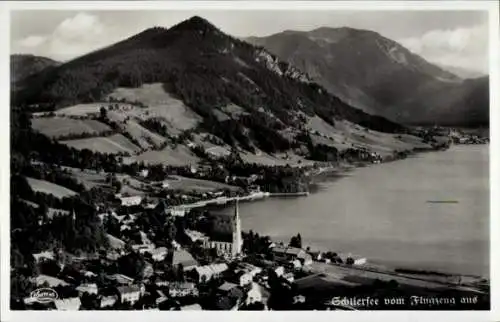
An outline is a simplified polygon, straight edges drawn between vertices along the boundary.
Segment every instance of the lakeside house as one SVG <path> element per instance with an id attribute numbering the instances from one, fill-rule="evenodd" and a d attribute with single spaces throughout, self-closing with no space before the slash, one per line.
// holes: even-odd
<path id="1" fill-rule="evenodd" d="M 276 259 L 280 261 L 287 261 L 285 262 L 291 261 L 298 260 L 305 266 L 312 264 L 312 256 L 305 251 L 304 249 L 287 246 L 274 246 L 271 250 Z"/>
<path id="2" fill-rule="evenodd" d="M 342 254 L 338 254 L 338 257 L 343 261 L 341 262 L 349 264 L 350 261 L 352 265 L 363 265 L 367 263 L 367 258 L 358 255 L 348 254 L 340 253 Z M 351 261 L 352 259 L 352 263 Z"/>

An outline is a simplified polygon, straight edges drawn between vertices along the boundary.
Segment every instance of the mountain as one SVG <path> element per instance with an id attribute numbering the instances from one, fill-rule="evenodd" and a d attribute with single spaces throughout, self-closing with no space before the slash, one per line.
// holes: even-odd
<path id="1" fill-rule="evenodd" d="M 261 38 L 252 37 L 245 39 L 256 45 L 262 46 L 279 57 L 306 73 L 330 92 L 352 105 L 360 108 L 369 113 L 381 115 L 398 122 L 407 123 L 442 123 L 452 119 L 459 124 L 468 123 L 467 115 L 470 113 L 484 116 L 489 104 L 478 106 L 471 102 L 488 102 L 488 97 L 469 97 L 482 94 L 488 88 L 476 89 L 477 86 L 485 86 L 487 82 L 474 82 L 472 91 L 470 82 L 465 82 L 456 75 L 428 62 L 419 56 L 411 52 L 396 42 L 372 31 L 344 28 L 320 28 L 308 32 L 288 31 Z M 453 103 L 460 105 L 459 109 L 449 105 Z M 488 118 L 482 118 L 481 122 L 488 123 Z M 438 97 L 427 97 L 428 93 Z M 465 91 L 470 95 L 462 95 Z"/>
<path id="2" fill-rule="evenodd" d="M 54 67 L 60 65 L 60 63 L 54 60 L 45 57 L 26 54 L 14 54 L 10 56 L 11 80 L 11 84 L 19 81 L 27 77 L 37 73 L 47 68 Z"/>
<path id="3" fill-rule="evenodd" d="M 487 75 L 485 74 L 480 72 L 465 68 L 462 68 L 457 66 L 453 66 L 441 64 L 438 64 L 440 67 L 458 76 L 463 79 L 471 79 L 484 77 Z"/>
<path id="4" fill-rule="evenodd" d="M 161 134 L 173 135 L 174 128 L 180 124 L 195 124 L 187 127 L 198 135 L 214 135 L 218 146 L 235 147 L 256 155 L 286 151 L 308 151 L 304 157 L 318 156 L 322 153 L 314 150 L 318 144 L 333 153 L 350 148 L 355 145 L 370 148 L 374 147 L 386 154 L 419 146 L 421 139 L 397 135 L 408 131 L 406 127 L 381 117 L 368 114 L 345 103 L 290 64 L 279 59 L 268 51 L 227 35 L 207 21 L 199 17 L 194 17 L 168 29 L 157 27 L 151 28 L 129 38 L 24 79 L 12 94 L 12 105 L 18 107 L 43 106 L 48 109 L 60 109 L 72 104 L 106 102 L 119 96 L 130 102 L 140 101 L 147 112 L 140 112 L 142 119 L 136 114 L 130 114 L 136 124 L 147 126 Z M 155 118 L 146 119 L 149 112 L 157 114 Z M 175 145 L 167 153 L 173 154 Z M 150 153 L 142 158 L 151 158 Z"/>

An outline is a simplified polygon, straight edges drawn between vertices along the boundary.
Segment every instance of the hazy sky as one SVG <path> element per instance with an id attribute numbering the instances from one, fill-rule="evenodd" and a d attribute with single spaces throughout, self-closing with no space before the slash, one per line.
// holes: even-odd
<path id="1" fill-rule="evenodd" d="M 265 36 L 285 30 L 309 30 L 323 26 L 332 27 L 346 26 L 356 28 L 373 30 L 402 44 L 412 51 L 432 62 L 463 68 L 486 73 L 488 69 L 488 13 L 479 11 L 314 11 L 225 11 L 219 10 L 201 11 L 89 11 L 24 10 L 11 12 L 11 53 L 28 53 L 50 57 L 59 60 L 67 60 L 123 39 L 153 26 L 169 27 L 194 15 L 202 16 L 225 32 L 237 37 L 254 36 Z"/>

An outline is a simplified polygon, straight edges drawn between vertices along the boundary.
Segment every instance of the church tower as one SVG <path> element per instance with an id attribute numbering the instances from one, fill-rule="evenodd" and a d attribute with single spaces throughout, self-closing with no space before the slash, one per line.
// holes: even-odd
<path id="1" fill-rule="evenodd" d="M 236 198 L 235 209 L 233 220 L 233 226 L 232 247 L 232 256 L 234 257 L 241 253 L 242 251 L 242 243 L 243 245 L 241 230 L 241 221 L 239 215 L 239 200 L 240 199 Z"/>

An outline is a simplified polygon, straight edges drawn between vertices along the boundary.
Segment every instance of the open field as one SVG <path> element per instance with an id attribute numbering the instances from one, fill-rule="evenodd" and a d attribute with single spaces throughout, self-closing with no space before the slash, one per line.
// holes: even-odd
<path id="1" fill-rule="evenodd" d="M 113 121 L 117 123 L 123 131 L 125 131 L 138 142 L 141 148 L 146 149 L 150 149 L 159 147 L 167 140 L 160 135 L 149 130 L 140 125 L 135 119 L 129 118 L 125 111 L 110 110 L 107 113 L 108 118 Z"/>
<path id="2" fill-rule="evenodd" d="M 324 263 L 314 262 L 311 267 L 313 271 L 324 274 L 329 275 L 331 279 L 336 279 L 356 284 L 372 284 L 376 279 L 387 282 L 393 280 L 394 280 L 400 284 L 415 287 L 433 289 L 437 289 L 446 288 L 446 285 L 428 280 L 405 277 L 406 276 L 395 274 L 389 274 L 361 269 L 328 264 Z"/>
<path id="3" fill-rule="evenodd" d="M 106 179 L 106 174 L 102 173 L 98 173 L 95 171 L 86 169 L 82 170 L 76 168 L 66 167 L 62 167 L 66 170 L 70 172 L 73 177 L 77 179 L 77 181 L 84 185 L 86 189 L 91 189 L 95 187 L 102 186 L 107 186 Z"/>
<path id="4" fill-rule="evenodd" d="M 168 183 L 170 189 L 181 190 L 188 192 L 194 190 L 199 192 L 203 192 L 214 191 L 224 189 L 229 189 L 233 191 L 237 191 L 241 189 L 239 187 L 217 182 L 208 180 L 204 180 L 188 178 L 180 176 L 171 176 L 171 177 L 163 181 Z"/>
<path id="5" fill-rule="evenodd" d="M 67 107 L 60 109 L 55 112 L 56 115 L 79 116 L 83 116 L 91 114 L 96 114 L 100 113 L 100 108 L 103 106 L 107 106 L 111 103 L 105 102 L 94 102 L 96 103 L 79 104 Z M 132 107 L 132 105 L 125 103 L 118 103 L 123 107 Z"/>
<path id="6" fill-rule="evenodd" d="M 34 191 L 53 195 L 56 197 L 61 198 L 69 196 L 77 195 L 77 193 L 71 190 L 59 185 L 54 184 L 50 182 L 27 177 L 26 179 L 31 187 Z"/>
<path id="7" fill-rule="evenodd" d="M 34 130 L 41 132 L 41 133 L 50 137 L 55 138 L 72 134 L 79 134 L 88 133 L 94 135 L 109 131 L 111 131 L 111 128 L 105 124 L 95 120 L 79 120 L 62 117 L 46 117 L 42 118 L 32 118 L 32 126 Z"/>
<path id="8" fill-rule="evenodd" d="M 127 112 L 128 115 L 141 119 L 156 118 L 161 119 L 170 131 L 175 135 L 181 131 L 194 128 L 202 118 L 183 103 L 183 102 L 164 91 L 162 83 L 154 83 L 152 84 L 145 84 L 138 88 L 117 88 L 107 96 L 119 99 L 124 98 L 131 101 L 138 101 L 143 103 L 148 106 L 145 108 L 134 108 Z"/>
<path id="9" fill-rule="evenodd" d="M 315 162 L 307 160 L 300 156 L 290 153 L 288 155 L 287 159 L 284 154 L 271 155 L 263 152 L 259 152 L 255 154 L 248 152 L 241 152 L 240 155 L 244 162 L 249 163 L 253 163 L 265 165 L 270 166 L 284 166 L 289 165 L 293 167 L 311 165 Z"/>
<path id="10" fill-rule="evenodd" d="M 96 152 L 116 154 L 119 153 L 128 153 L 132 154 L 137 152 L 141 149 L 130 142 L 127 138 L 120 134 L 116 134 L 109 137 L 98 137 L 82 139 L 61 141 L 61 143 L 65 144 L 69 146 L 80 150 L 84 149 L 88 149 Z"/>
<path id="11" fill-rule="evenodd" d="M 323 144 L 335 147 L 340 151 L 353 147 L 364 147 L 383 156 L 391 155 L 395 151 L 410 150 L 414 148 L 429 148 L 430 146 L 422 142 L 420 138 L 405 134 L 396 134 L 384 133 L 366 129 L 360 126 L 344 120 L 335 122 L 335 127 L 329 124 L 317 116 L 308 119 L 308 128 L 313 132 L 312 139 L 317 144 Z"/>
<path id="12" fill-rule="evenodd" d="M 198 163 L 200 159 L 190 151 L 187 147 L 183 146 L 179 146 L 175 149 L 168 147 L 159 151 L 147 151 L 138 155 L 128 158 L 124 158 L 124 162 L 143 162 L 146 164 L 162 164 L 167 165 L 178 166 L 194 164 Z"/>

